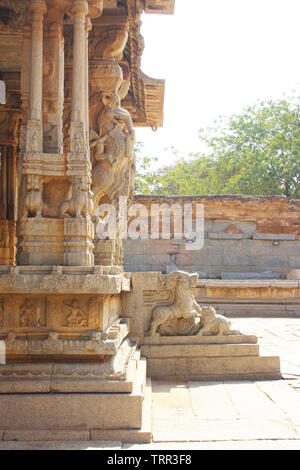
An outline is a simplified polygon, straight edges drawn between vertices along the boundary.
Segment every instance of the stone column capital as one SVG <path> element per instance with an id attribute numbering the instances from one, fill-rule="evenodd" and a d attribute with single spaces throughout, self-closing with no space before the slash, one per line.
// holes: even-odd
<path id="1" fill-rule="evenodd" d="M 72 11 L 73 14 L 82 14 L 87 15 L 89 11 L 89 8 L 87 0 L 73 0 Z"/>
<path id="2" fill-rule="evenodd" d="M 45 0 L 31 0 L 29 7 L 30 11 L 33 13 L 44 15 L 47 11 L 47 8 Z"/>

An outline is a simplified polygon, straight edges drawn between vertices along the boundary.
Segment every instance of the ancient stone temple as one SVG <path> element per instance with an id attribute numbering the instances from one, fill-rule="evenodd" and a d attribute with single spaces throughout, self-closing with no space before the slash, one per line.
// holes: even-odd
<path id="1" fill-rule="evenodd" d="M 173 13 L 173 1 L 104 0 L 0 0 L 0 55 L 1 87 L 0 126 L 1 161 L 0 238 L 0 335 L 6 346 L 6 363 L 0 370 L 1 406 L 0 427 L 8 429 L 72 429 L 80 427 L 102 429 L 141 428 L 146 379 L 145 361 L 141 360 L 136 341 L 128 338 L 130 321 L 122 315 L 123 293 L 130 290 L 130 279 L 122 269 L 122 250 L 118 226 L 116 240 L 97 239 L 97 209 L 100 203 L 111 203 L 118 213 L 120 196 L 127 197 L 128 204 L 132 196 L 135 167 L 135 126 L 161 126 L 164 82 L 147 77 L 139 70 L 144 45 L 140 30 L 142 13 Z"/>
<path id="2" fill-rule="evenodd" d="M 200 307 L 192 295 L 199 275 L 178 272 L 165 275 L 158 273 L 125 273 L 123 269 L 122 236 L 124 208 L 132 201 L 135 170 L 135 126 L 157 127 L 162 125 L 164 82 L 147 77 L 140 70 L 144 42 L 140 32 L 142 12 L 172 14 L 175 2 L 170 0 L 0 0 L 0 135 L 1 153 L 0 218 L 0 342 L 5 345 L 5 364 L 0 365 L 0 429 L 5 431 L 6 439 L 22 439 L 26 433 L 39 431 L 39 437 L 86 439 L 88 435 L 98 439 L 115 437 L 129 441 L 152 439 L 148 412 L 151 407 L 151 385 L 146 379 L 146 356 L 153 375 L 186 375 L 200 378 L 214 376 L 243 377 L 280 377 L 279 358 L 260 358 L 256 337 L 243 335 L 231 328 L 230 322 L 210 307 Z M 105 214 L 98 212 L 106 203 L 113 207 L 116 215 L 116 237 L 107 239 L 98 235 Z M 186 367 L 187 361 L 195 366 Z"/>

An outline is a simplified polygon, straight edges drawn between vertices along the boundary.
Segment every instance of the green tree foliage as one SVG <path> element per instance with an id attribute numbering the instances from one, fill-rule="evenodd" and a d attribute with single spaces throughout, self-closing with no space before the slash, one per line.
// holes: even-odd
<path id="1" fill-rule="evenodd" d="M 155 172 L 151 168 L 152 163 L 158 159 L 154 157 L 149 157 L 142 154 L 143 150 L 143 142 L 137 142 L 135 146 L 136 162 L 135 189 L 134 189 L 136 194 L 153 194 L 153 190 L 155 193 L 156 181 L 157 177 Z"/>
<path id="2" fill-rule="evenodd" d="M 199 131 L 200 140 L 206 145 L 207 151 L 200 154 L 189 155 L 187 159 L 180 158 L 170 167 L 160 169 L 155 175 L 152 171 L 151 189 L 147 186 L 148 194 L 185 195 L 208 194 L 278 195 L 282 195 L 295 198 L 300 197 L 300 111 L 299 98 L 288 98 L 275 101 L 267 101 L 245 108 L 242 114 L 219 119 L 214 128 Z"/>

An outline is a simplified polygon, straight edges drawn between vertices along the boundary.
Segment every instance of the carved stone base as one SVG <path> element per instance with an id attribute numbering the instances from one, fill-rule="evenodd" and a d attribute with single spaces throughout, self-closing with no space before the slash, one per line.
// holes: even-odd
<path id="1" fill-rule="evenodd" d="M 82 427 L 75 429 L 31 429 L 22 430 L 18 429 L 0 430 L 0 433 L 3 433 L 2 441 L 20 441 L 24 442 L 29 441 L 80 441 L 101 440 L 120 441 L 124 443 L 149 443 L 152 441 L 151 404 L 152 395 L 151 386 L 151 379 L 147 378 L 145 393 L 142 406 L 142 425 L 140 428 L 98 429 L 82 429 Z"/>
<path id="2" fill-rule="evenodd" d="M 92 242 L 94 238 L 94 225 L 89 218 L 76 218 L 64 219 L 64 233 L 65 237 L 64 248 L 64 265 L 75 266 L 94 266 L 93 244 Z"/>
<path id="3" fill-rule="evenodd" d="M 129 379 L 129 367 L 127 375 L 128 382 L 131 382 L 131 391 L 124 389 L 124 381 L 113 381 L 107 380 L 103 392 L 95 391 L 95 377 L 93 387 L 89 387 L 86 394 L 79 388 L 91 384 L 91 376 L 95 375 L 95 368 L 93 364 L 87 367 L 85 377 L 81 369 L 81 364 L 74 365 L 73 378 L 69 375 L 71 371 L 61 370 L 62 364 L 56 364 L 61 368 L 51 373 L 50 369 L 53 364 L 44 364 L 44 381 L 50 388 L 38 391 L 36 389 L 30 390 L 28 385 L 26 393 L 12 393 L 8 392 L 0 394 L 0 406 L 2 411 L 0 417 L 0 430 L 12 430 L 16 432 L 26 431 L 47 430 L 54 432 L 60 430 L 87 430 L 92 431 L 125 429 L 141 429 L 143 424 L 143 403 L 145 394 L 146 374 L 146 362 L 135 357 L 131 359 L 135 365 L 135 374 Z M 16 381 L 21 373 L 16 369 L 21 365 L 15 365 Z M 55 384 L 55 375 L 61 377 L 59 384 Z M 26 389 L 26 382 L 30 384 L 30 379 L 23 378 L 23 383 Z M 83 385 L 75 389 L 76 380 Z M 32 377 L 38 372 L 32 369 Z M 66 391 L 68 387 L 76 392 Z M 35 381 L 42 383 L 41 378 Z M 59 387 L 66 383 L 66 387 Z M 9 372 L 14 372 L 12 367 Z M 1 387 L 4 382 L 0 382 Z"/>
<path id="4" fill-rule="evenodd" d="M 18 236 L 20 240 L 20 265 L 57 266 L 63 265 L 76 266 L 94 266 L 94 261 L 93 248 L 94 226 L 89 218 L 70 218 L 60 219 L 41 217 L 28 217 L 21 219 L 18 230 Z"/>
<path id="5" fill-rule="evenodd" d="M 10 362 L 0 367 L 0 394 L 11 393 L 39 393 L 62 392 L 66 393 L 81 392 L 132 392 L 138 365 L 140 358 L 140 353 L 137 349 L 137 344 L 126 338 L 115 354 L 106 356 L 103 360 L 99 360 L 92 362 L 65 362 L 61 361 L 55 362 Z"/>
<path id="6" fill-rule="evenodd" d="M 46 266 L 63 265 L 64 246 L 64 223 L 63 219 L 55 219 L 40 217 L 34 217 L 30 218 L 25 218 L 21 220 L 18 230 L 18 236 L 21 237 L 20 246 L 20 265 L 44 265 Z"/>
<path id="7" fill-rule="evenodd" d="M 185 378 L 199 380 L 254 380 L 281 379 L 279 356 L 260 356 L 256 337 L 244 335 L 229 335 L 227 336 L 165 336 L 145 337 L 141 352 L 147 359 L 148 375 L 152 378 L 164 379 Z"/>
<path id="8" fill-rule="evenodd" d="M 114 261 L 114 257 L 116 248 L 116 244 L 115 240 L 105 240 L 95 239 L 94 242 L 94 246 L 95 246 L 94 250 L 95 264 L 100 265 L 106 266 L 109 265 L 113 265 Z"/>
<path id="9" fill-rule="evenodd" d="M 122 304 L 120 292 L 129 289 L 129 280 L 119 267 L 62 267 L 38 266 L 6 267 L 2 266 L 0 270 L 0 340 L 5 340 L 7 360 L 47 360 L 72 358 L 90 360 L 94 358 L 104 360 L 106 356 L 114 355 L 129 332 L 129 321 L 124 318 L 119 320 Z"/>

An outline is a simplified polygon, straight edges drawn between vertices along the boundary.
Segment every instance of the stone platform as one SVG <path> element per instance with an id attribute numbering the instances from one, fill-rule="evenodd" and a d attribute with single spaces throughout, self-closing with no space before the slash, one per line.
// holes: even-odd
<path id="1" fill-rule="evenodd" d="M 126 377 L 104 379 L 102 374 L 97 381 L 97 364 L 80 363 L 40 364 L 35 363 L 13 364 L 1 366 L 0 393 L 0 405 L 2 411 L 0 417 L 0 427 L 5 433 L 8 440 L 23 440 L 34 439 L 34 435 L 39 435 L 39 439 L 56 439 L 59 435 L 63 439 L 73 438 L 84 439 L 89 433 L 93 433 L 95 439 L 104 439 L 116 435 L 118 439 L 123 438 L 129 433 L 133 442 L 150 442 L 152 437 L 150 426 L 149 415 L 151 408 L 151 386 L 146 387 L 146 360 L 140 358 L 140 353 L 136 352 L 128 365 Z"/>
<path id="2" fill-rule="evenodd" d="M 259 346 L 255 335 L 201 336 L 165 336 L 145 337 L 141 353 L 147 358 L 148 370 L 148 376 L 159 379 L 165 377 L 169 379 L 186 378 L 200 380 L 225 380 L 235 379 L 244 380 L 277 379 L 281 378 L 280 367 L 280 361 L 278 356 L 261 356 L 259 352 Z"/>

